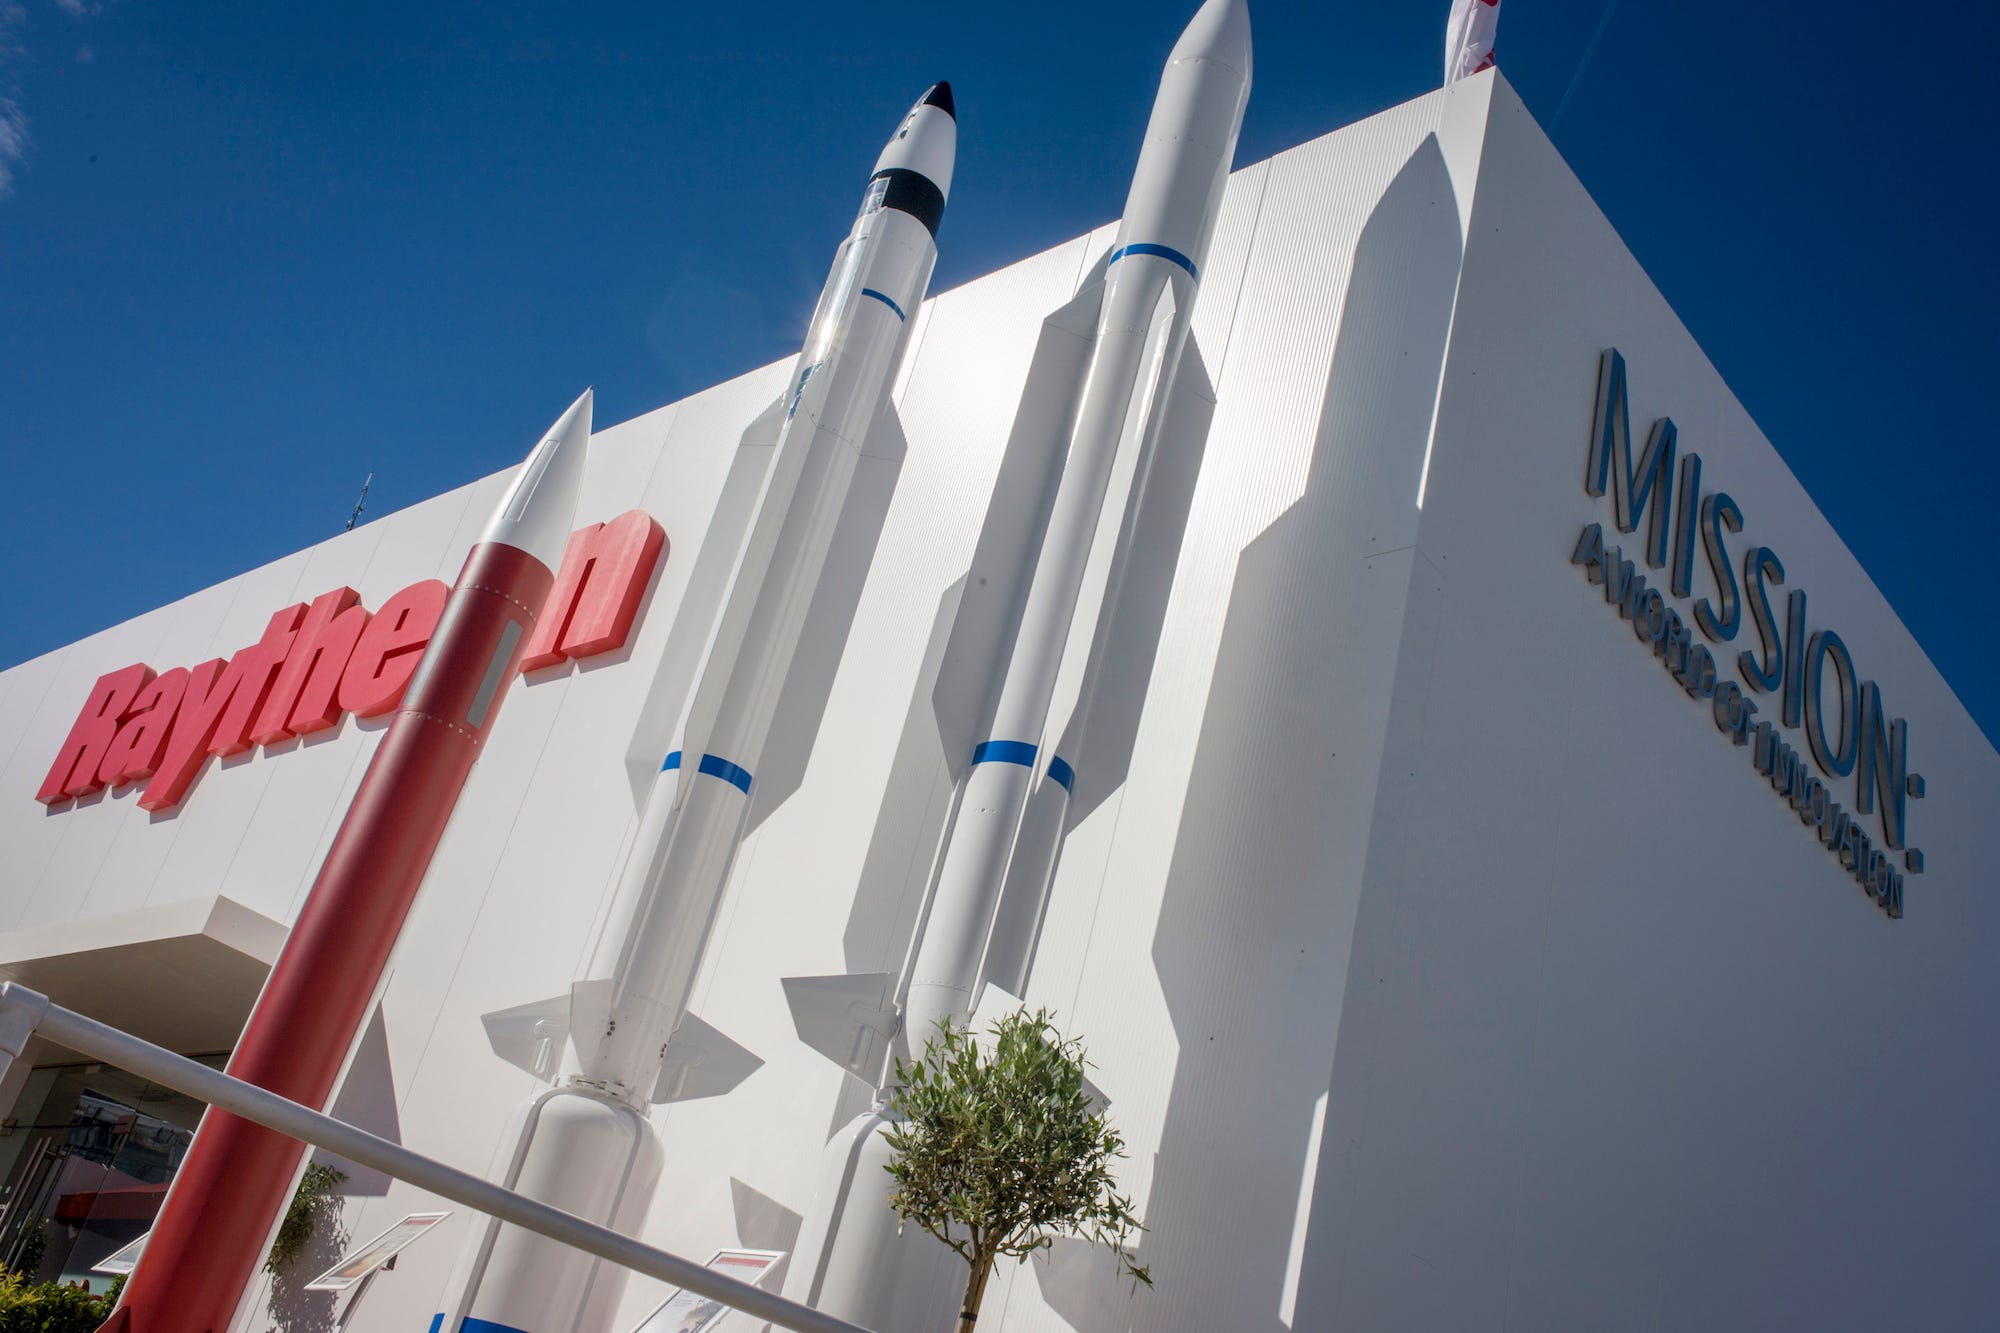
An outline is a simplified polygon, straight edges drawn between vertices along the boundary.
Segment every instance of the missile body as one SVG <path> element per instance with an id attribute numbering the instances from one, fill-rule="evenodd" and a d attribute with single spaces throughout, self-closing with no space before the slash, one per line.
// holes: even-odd
<path id="1" fill-rule="evenodd" d="M 466 562 L 401 704 L 383 736 L 228 1065 L 228 1073 L 310 1106 L 323 1108 L 367 1015 L 387 960 L 485 738 L 493 725 L 549 589 L 572 527 L 590 430 L 592 397 L 586 390 L 530 454 Z M 220 1333 L 228 1328 L 295 1187 L 306 1150 L 299 1142 L 212 1108 L 207 1112 L 109 1327 L 144 1333 Z"/>
<path id="2" fill-rule="evenodd" d="M 917 103 L 878 161 L 852 232 L 842 246 L 808 332 L 766 485 L 688 713 L 681 748 L 667 756 L 624 877 L 613 919 L 625 924 L 609 933 L 589 976 L 608 982 L 608 1008 L 600 1037 L 575 1029 L 586 1076 L 646 1096 L 660 1071 L 662 1046 L 682 1018 L 708 928 L 741 835 L 753 778 L 867 432 L 884 405 L 936 258 L 934 234 L 949 188 L 955 151 L 955 112 L 948 84 L 937 84 Z"/>
<path id="3" fill-rule="evenodd" d="M 914 106 L 879 158 L 849 236 L 838 251 L 784 397 L 759 421 L 775 422 L 774 452 L 682 727 L 680 747 L 667 756 L 648 796 L 596 955 L 568 999 L 573 1076 L 523 1110 L 504 1163 L 507 1184 L 559 1207 L 628 1231 L 642 1224 L 660 1171 L 661 1149 L 645 1113 L 649 1103 L 707 1094 L 686 1087 L 688 1071 L 702 1063 L 702 1041 L 728 1041 L 687 1013 L 690 990 L 748 818 L 753 779 L 871 426 L 888 407 L 888 393 L 936 261 L 935 234 L 950 186 L 956 143 L 955 109 L 948 84 L 937 84 Z M 438 1333 L 493 1324 L 528 1333 L 598 1333 L 607 1327 L 623 1288 L 625 1271 L 530 1233 L 488 1222 L 477 1229 L 447 1295 Z"/>
<path id="4" fill-rule="evenodd" d="M 990 931 L 1037 776 L 1050 800 L 1065 800 L 1075 777 L 1064 757 L 1047 753 L 1044 734 L 1089 555 L 1101 523 L 1114 459 L 1128 437 L 1148 451 L 1160 428 L 1164 395 L 1177 369 L 1247 97 L 1250 69 L 1248 15 L 1242 0 L 1208 0 L 1181 38 L 1168 62 L 1105 276 L 1095 341 L 1057 491 L 995 707 L 991 738 L 976 746 L 959 795 L 956 819 L 939 865 L 929 916 L 909 970 L 902 1028 L 917 1050 L 942 1019 L 963 1023 L 972 1012 Z"/>
<path id="5" fill-rule="evenodd" d="M 1087 561 L 1100 530 L 1137 510 L 1188 330 L 1203 264 L 1214 232 L 1251 80 L 1250 31 L 1245 0 L 1206 0 L 1176 44 L 1163 75 L 1121 222 L 1098 292 L 1094 334 L 1070 422 L 1047 526 L 1031 568 L 1014 641 L 997 685 L 990 732 L 969 757 L 896 995 L 902 1049 L 919 1053 L 941 1019 L 966 1024 L 988 987 L 1017 993 L 1026 975 L 1026 957 L 994 967 L 996 914 L 1011 880 L 1037 899 L 1023 915 L 1032 934 L 1041 919 L 1075 772 L 1067 759 L 1051 752 L 1051 708 L 1066 650 L 1088 648 L 1091 620 L 1112 614 L 1118 586 L 1108 584 L 1103 606 L 1078 614 Z M 786 1294 L 871 1328 L 940 1327 L 957 1292 L 943 1249 L 924 1237 L 899 1236 L 897 1220 L 885 1205 L 882 1101 L 828 1143 L 819 1188 L 786 1283 Z M 837 989 L 838 978 L 788 978 L 795 1017 Z M 1123 449 L 1137 449 L 1131 496 L 1106 509 L 1114 463 Z M 1077 707 L 1087 709 L 1092 682 L 1085 681 Z M 868 1078 L 863 1057 L 846 1066 Z M 851 1050 L 868 1048 L 865 1032 Z"/>

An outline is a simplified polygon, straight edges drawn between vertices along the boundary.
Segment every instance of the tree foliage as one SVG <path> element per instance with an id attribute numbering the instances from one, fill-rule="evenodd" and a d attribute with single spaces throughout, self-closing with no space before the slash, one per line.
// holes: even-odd
<path id="1" fill-rule="evenodd" d="M 292 1265 L 304 1251 L 322 1217 L 339 1212 L 341 1201 L 336 1188 L 347 1179 L 345 1173 L 331 1166 L 317 1163 L 308 1166 L 287 1209 L 264 1265 L 266 1271 L 275 1275 Z"/>
<path id="2" fill-rule="evenodd" d="M 1075 1237 L 1113 1250 L 1120 1273 L 1150 1287 L 1151 1271 L 1138 1261 L 1130 1246 L 1144 1227 L 1113 1178 L 1112 1164 L 1125 1156 L 1123 1137 L 1111 1127 L 1086 1084 L 1082 1042 L 1060 1036 L 1046 1010 L 1021 1010 L 994 1023 L 990 1050 L 983 1048 L 970 1029 L 945 1022 L 914 1063 L 898 1060 L 885 1137 L 892 1150 L 890 1205 L 906 1223 L 914 1222 L 959 1254 L 970 1270 L 958 1329 L 970 1331 L 994 1263 L 1001 1255 L 1023 1260 L 1061 1237 Z"/>
<path id="3" fill-rule="evenodd" d="M 33 1283 L 18 1274 L 0 1275 L 0 1333 L 93 1333 L 110 1316 L 125 1278 L 116 1277 L 105 1294 L 92 1295 L 81 1284 Z"/>

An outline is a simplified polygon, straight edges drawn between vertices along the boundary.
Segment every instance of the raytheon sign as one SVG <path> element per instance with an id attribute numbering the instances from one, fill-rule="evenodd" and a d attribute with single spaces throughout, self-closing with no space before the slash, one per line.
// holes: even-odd
<path id="1" fill-rule="evenodd" d="M 181 803 L 207 757 L 235 755 L 257 744 L 269 747 L 333 727 L 348 713 L 365 718 L 391 712 L 401 700 L 445 608 L 449 588 L 440 580 L 427 580 L 398 591 L 371 614 L 352 588 L 341 587 L 273 613 L 260 640 L 229 657 L 159 672 L 141 662 L 104 675 L 96 682 L 36 796 L 50 806 L 100 790 L 145 781 L 137 803 L 151 812 Z M 665 543 L 663 529 L 648 514 L 635 510 L 571 534 L 558 573 L 520 663 L 523 673 L 613 650 L 624 644 Z"/>
<path id="2" fill-rule="evenodd" d="M 1924 796 L 1923 778 L 1907 770 L 1907 722 L 1889 714 L 1877 683 L 1862 676 L 1844 639 L 1830 627 L 1812 628 L 1805 589 L 1787 586 L 1784 562 L 1770 545 L 1731 545 L 1745 529 L 1744 512 L 1726 491 L 1702 492 L 1702 459 L 1691 451 L 1679 451 L 1678 488 L 1673 484 L 1679 435 L 1670 417 L 1653 422 L 1644 450 L 1634 458 L 1625 361 L 1614 348 L 1603 354 L 1584 482 L 1587 495 L 1610 498 L 1616 531 L 1634 534 L 1647 523 L 1636 557 L 1652 570 L 1666 569 L 1664 584 L 1654 583 L 1596 521 L 1584 526 L 1570 556 L 1691 699 L 1709 702 L 1716 729 L 1748 751 L 1754 768 L 1828 852 L 1890 918 L 1902 917 L 1905 874 L 1923 871 L 1922 853 L 1906 844 L 1907 799 Z M 1712 593 L 1691 601 L 1697 542 L 1708 566 Z M 1748 621 L 1756 646 L 1728 652 Z M 1838 780 L 1852 780 L 1851 809 L 1834 796 Z M 1863 818 L 1879 812 L 1879 838 Z"/>

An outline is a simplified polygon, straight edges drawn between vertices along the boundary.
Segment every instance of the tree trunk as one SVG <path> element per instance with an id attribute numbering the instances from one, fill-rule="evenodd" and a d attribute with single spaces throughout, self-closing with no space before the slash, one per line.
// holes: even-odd
<path id="1" fill-rule="evenodd" d="M 978 1259 L 972 1263 L 956 1327 L 957 1333 L 973 1333 L 984 1292 L 996 1255 L 983 1252 Z"/>

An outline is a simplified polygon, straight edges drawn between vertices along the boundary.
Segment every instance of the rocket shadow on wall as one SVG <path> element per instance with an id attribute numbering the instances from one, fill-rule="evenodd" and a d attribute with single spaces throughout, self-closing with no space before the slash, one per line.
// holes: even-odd
<path id="1" fill-rule="evenodd" d="M 1319 1253 L 1295 1233 L 1302 1188 L 1320 1173 L 1309 1153 L 1316 1104 L 1328 1087 L 1369 814 L 1369 718 L 1326 697 L 1393 667 L 1419 514 L 1414 505 L 1452 316 L 1462 247 L 1455 193 L 1435 136 L 1416 148 L 1377 203 L 1358 238 L 1303 495 L 1240 553 L 1151 950 L 1179 1050 L 1145 1212 L 1142 1256 L 1160 1272 L 1202 1275 L 1185 1300 L 1134 1299 L 1104 1278 L 1103 1255 L 1065 1243 L 1032 1264 L 1043 1298 L 1078 1331 L 1235 1328 L 1257 1333 L 1323 1327 L 1313 1272 L 1299 1270 L 1296 1255 Z M 1327 1157 L 1343 1151 L 1348 1130 L 1328 1120 L 1320 1140 Z M 1237 1238 L 1226 1267 L 1212 1263 L 1215 1236 Z M 1298 1309 L 1286 1319 L 1271 1294 L 1296 1288 Z"/>

